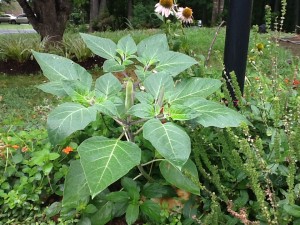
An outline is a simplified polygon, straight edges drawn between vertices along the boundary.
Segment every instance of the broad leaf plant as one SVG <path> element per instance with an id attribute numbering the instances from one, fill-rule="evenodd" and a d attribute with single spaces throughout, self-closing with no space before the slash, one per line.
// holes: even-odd
<path id="1" fill-rule="evenodd" d="M 75 208 L 78 203 L 95 197 L 105 190 L 112 184 L 125 176 L 134 168 L 150 182 L 155 182 L 147 166 L 154 162 L 164 179 L 170 184 L 194 194 L 199 195 L 201 189 L 191 180 L 198 179 L 197 168 L 190 158 L 191 148 L 191 141 L 184 128 L 179 125 L 178 121 L 192 121 L 205 127 L 210 126 L 221 127 L 235 127 L 247 121 L 241 114 L 218 103 L 205 99 L 220 88 L 221 82 L 215 79 L 193 77 L 182 79 L 176 79 L 179 74 L 197 63 L 195 59 L 182 53 L 170 51 L 166 35 L 158 34 L 147 38 L 136 44 L 131 36 L 125 36 L 116 43 L 111 40 L 87 34 L 80 34 L 83 40 L 93 53 L 105 59 L 103 70 L 105 74 L 93 81 L 92 75 L 79 65 L 68 59 L 52 54 L 32 52 L 49 82 L 39 85 L 39 89 L 60 97 L 68 97 L 69 101 L 58 106 L 48 115 L 47 126 L 49 138 L 53 145 L 57 145 L 77 131 L 84 129 L 101 115 L 113 119 L 121 129 L 114 129 L 121 132 L 115 139 L 102 136 L 93 136 L 85 140 L 78 146 L 79 160 L 73 161 L 65 181 L 63 207 Z M 147 162 L 142 162 L 145 141 L 151 144 L 152 158 Z M 117 78 L 115 73 L 125 75 L 123 81 Z"/>

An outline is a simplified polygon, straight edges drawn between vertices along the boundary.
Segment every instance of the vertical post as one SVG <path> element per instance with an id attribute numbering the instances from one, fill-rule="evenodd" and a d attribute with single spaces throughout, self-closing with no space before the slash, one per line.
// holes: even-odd
<path id="1" fill-rule="evenodd" d="M 230 72 L 234 71 L 237 77 L 237 79 L 240 89 L 241 93 L 243 93 L 247 60 L 248 49 L 250 32 L 251 20 L 252 8 L 253 0 L 230 0 L 230 4 L 229 13 L 227 20 L 226 34 L 224 56 L 224 60 L 225 70 L 223 76 L 226 80 L 227 86 L 230 92 L 233 101 L 237 100 L 236 99 L 234 91 L 232 85 L 230 85 Z"/>

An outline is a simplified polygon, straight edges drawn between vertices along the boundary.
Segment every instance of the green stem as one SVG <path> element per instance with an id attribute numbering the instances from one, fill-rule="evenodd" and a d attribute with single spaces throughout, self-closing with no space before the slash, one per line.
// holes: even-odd
<path id="1" fill-rule="evenodd" d="M 141 164 L 137 166 L 142 175 L 150 182 L 154 182 L 154 180 L 143 168 Z"/>

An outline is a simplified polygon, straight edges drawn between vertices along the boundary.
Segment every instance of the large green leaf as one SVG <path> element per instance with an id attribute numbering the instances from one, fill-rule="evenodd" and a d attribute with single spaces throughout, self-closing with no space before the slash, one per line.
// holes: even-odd
<path id="1" fill-rule="evenodd" d="M 199 116 L 199 113 L 195 110 L 192 108 L 188 107 L 184 105 L 181 105 L 173 104 L 166 110 L 168 111 L 164 113 L 168 113 L 169 117 L 170 117 L 174 120 L 190 120 L 195 118 Z"/>
<path id="2" fill-rule="evenodd" d="M 204 127 L 213 126 L 221 128 L 228 127 L 239 127 L 242 122 L 249 123 L 247 119 L 241 114 L 240 113 L 222 105 L 218 103 L 207 100 L 205 99 L 199 98 L 197 99 L 191 99 L 185 102 L 184 104 L 189 107 L 195 109 L 193 110 L 197 111 L 199 116 L 195 119 L 197 123 L 198 123 L 204 126 Z"/>
<path id="3" fill-rule="evenodd" d="M 37 86 L 37 88 L 38 88 L 47 93 L 49 93 L 55 95 L 59 97 L 67 96 L 67 94 L 64 89 L 61 81 L 51 81 Z"/>
<path id="4" fill-rule="evenodd" d="M 79 204 L 82 203 L 88 203 L 89 199 L 90 193 L 86 179 L 81 165 L 79 160 L 75 160 L 77 161 L 72 161 L 67 175 L 65 180 L 64 187 L 64 192 L 63 197 L 62 206 L 68 208 L 74 208 L 76 209 Z"/>
<path id="5" fill-rule="evenodd" d="M 81 82 L 77 80 L 72 81 L 68 80 L 62 80 L 61 82 L 64 90 L 73 100 L 74 101 L 79 103 L 84 102 L 85 102 L 93 96 L 89 96 L 93 93 L 90 93 L 90 89 Z"/>
<path id="6" fill-rule="evenodd" d="M 137 59 L 140 61 L 145 65 L 149 66 L 154 64 L 154 63 L 158 61 L 158 56 L 164 52 L 169 50 L 168 42 L 165 34 L 158 34 L 149 37 L 141 41 L 137 46 L 137 50 L 138 56 L 141 56 Z"/>
<path id="7" fill-rule="evenodd" d="M 219 80 L 207 78 L 189 78 L 191 79 L 186 79 L 178 83 L 175 87 L 175 88 L 174 92 L 170 95 L 169 100 L 170 103 L 178 102 L 182 103 L 193 97 L 200 97 L 204 98 L 208 96 L 213 93 L 220 88 L 221 84 Z"/>
<path id="8" fill-rule="evenodd" d="M 108 73 L 101 76 L 96 80 L 95 89 L 100 91 L 101 92 L 107 97 L 110 95 L 114 95 L 118 93 L 122 88 L 122 86 L 119 80 L 111 73 Z"/>
<path id="9" fill-rule="evenodd" d="M 191 145 L 189 137 L 183 129 L 171 122 L 166 123 L 162 124 L 160 120 L 156 119 L 151 119 L 144 124 L 143 129 L 143 134 L 144 138 L 150 141 L 151 143 L 161 155 L 175 166 L 180 169 L 184 165 L 188 159 L 191 151 Z"/>
<path id="10" fill-rule="evenodd" d="M 192 180 L 198 181 L 199 177 L 198 176 L 198 172 L 196 166 L 192 161 L 193 160 L 188 160 L 183 167 L 181 171 L 168 162 L 166 161 L 162 161 L 159 166 L 160 168 L 161 173 L 166 180 L 171 184 L 181 189 L 194 194 L 196 195 L 200 195 L 200 188 Z M 184 175 L 184 173 L 188 173 L 188 176 Z"/>
<path id="11" fill-rule="evenodd" d="M 69 59 L 59 56 L 51 54 L 45 53 L 40 53 L 33 51 L 33 54 L 36 60 L 40 66 L 43 72 L 44 76 L 46 76 L 50 81 L 67 80 L 79 80 L 87 86 L 90 87 L 92 83 L 92 78 L 90 74 L 82 67 L 78 64 L 75 63 Z"/>
<path id="12" fill-rule="evenodd" d="M 136 53 L 137 49 L 137 47 L 133 39 L 130 35 L 128 35 L 124 37 L 119 40 L 117 46 L 118 49 L 122 50 L 123 53 L 127 56 L 129 56 L 135 53 Z"/>
<path id="13" fill-rule="evenodd" d="M 128 112 L 129 114 L 140 118 L 149 119 L 154 118 L 155 114 L 155 111 L 153 106 L 149 104 L 143 103 L 139 103 L 141 104 L 137 104 L 131 107 Z"/>
<path id="14" fill-rule="evenodd" d="M 108 59 L 114 59 L 116 54 L 116 50 L 117 46 L 112 40 L 95 36 L 83 33 L 80 33 L 81 36 L 83 40 L 90 50 L 97 55 L 103 58 Z"/>
<path id="15" fill-rule="evenodd" d="M 140 163 L 141 155 L 141 151 L 139 147 L 133 143 L 116 140 L 107 139 L 102 137 L 93 137 L 86 140 L 78 147 L 78 151 L 80 156 L 81 163 L 89 186 L 92 197 L 94 197 L 106 188 L 111 184 L 119 179 L 128 173 L 132 168 Z"/>
<path id="16" fill-rule="evenodd" d="M 96 110 L 92 107 L 87 108 L 79 104 L 75 103 L 64 103 L 56 108 L 49 114 L 47 122 L 47 127 L 49 138 L 52 144 L 57 144 L 65 138 L 74 132 L 80 130 L 84 129 L 88 124 L 96 119 Z"/>
<path id="17" fill-rule="evenodd" d="M 182 72 L 188 68 L 195 64 L 197 64 L 197 61 L 193 58 L 189 56 L 182 53 L 170 51 L 166 51 L 158 55 L 159 62 L 155 68 L 155 70 L 159 71 L 163 71 L 171 75 L 171 76 L 175 76 Z"/>
<path id="18" fill-rule="evenodd" d="M 172 91 L 174 87 L 174 83 L 172 78 L 168 75 L 162 72 L 163 73 L 159 73 L 153 74 L 146 78 L 146 79 L 144 82 L 145 90 L 146 88 L 147 92 L 151 94 L 154 98 L 155 99 L 157 99 L 163 87 L 164 92 L 169 91 L 167 92 L 171 92 Z"/>

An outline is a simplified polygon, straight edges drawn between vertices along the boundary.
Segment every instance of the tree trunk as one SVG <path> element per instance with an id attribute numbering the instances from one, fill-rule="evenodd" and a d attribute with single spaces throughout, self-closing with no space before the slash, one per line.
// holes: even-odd
<path id="1" fill-rule="evenodd" d="M 27 0 L 17 0 L 24 12 L 27 16 L 29 21 L 33 27 L 41 37 L 41 39 L 46 41 L 49 43 L 56 43 L 62 41 L 63 36 L 66 26 L 68 18 L 71 12 L 71 0 L 49 0 L 45 1 L 39 0 L 33 0 L 30 6 Z"/>
<path id="2" fill-rule="evenodd" d="M 211 19 L 211 26 L 214 26 L 216 23 L 218 15 L 219 7 L 219 0 L 213 0 L 212 16 Z"/>
<path id="3" fill-rule="evenodd" d="M 130 20 L 132 19 L 133 15 L 133 0 L 128 0 L 127 7 L 127 19 Z"/>
<path id="4" fill-rule="evenodd" d="M 280 5 L 280 0 L 275 0 L 274 8 L 274 12 L 278 15 L 279 15 Z M 295 0 L 297 1 L 299 0 Z"/>
<path id="5" fill-rule="evenodd" d="M 99 12 L 99 17 L 102 18 L 104 14 L 107 9 L 107 0 L 102 0 L 100 1 Z"/>
<path id="6" fill-rule="evenodd" d="M 99 0 L 90 0 L 90 15 L 89 30 L 91 32 L 93 32 L 93 22 L 98 18 L 99 8 Z"/>
<path id="7" fill-rule="evenodd" d="M 300 12 L 300 4 L 299 0 L 294 0 L 296 1 L 295 4 L 295 26 L 300 26 L 300 14 L 299 16 Z M 296 27 L 296 30 L 300 31 L 298 27 L 298 30 Z"/>
<path id="8" fill-rule="evenodd" d="M 219 0 L 219 9 L 218 14 L 221 15 L 222 14 L 224 10 L 225 0 Z"/>

